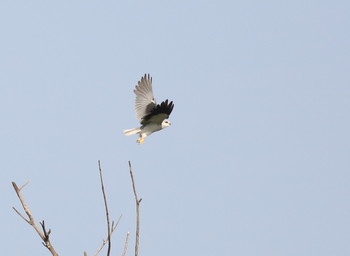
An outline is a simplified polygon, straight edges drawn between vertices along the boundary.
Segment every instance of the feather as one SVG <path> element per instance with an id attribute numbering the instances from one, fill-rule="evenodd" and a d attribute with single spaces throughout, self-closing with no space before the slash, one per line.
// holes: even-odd
<path id="1" fill-rule="evenodd" d="M 157 105 L 150 111 L 150 113 L 142 118 L 141 124 L 145 125 L 146 124 L 153 121 L 159 124 L 162 123 L 163 120 L 168 118 L 170 115 L 173 109 L 174 105 L 172 101 L 168 103 L 168 99 Z"/>
<path id="2" fill-rule="evenodd" d="M 123 131 L 126 136 L 128 136 L 136 134 L 141 132 L 141 129 L 139 128 L 134 128 L 132 129 L 128 129 Z"/>
<path id="3" fill-rule="evenodd" d="M 134 93 L 136 94 L 135 106 L 136 118 L 141 121 L 143 117 L 149 114 L 152 109 L 156 106 L 156 102 L 153 95 L 152 84 L 152 79 L 149 74 L 147 75 L 145 74 L 138 83 L 135 87 Z"/>

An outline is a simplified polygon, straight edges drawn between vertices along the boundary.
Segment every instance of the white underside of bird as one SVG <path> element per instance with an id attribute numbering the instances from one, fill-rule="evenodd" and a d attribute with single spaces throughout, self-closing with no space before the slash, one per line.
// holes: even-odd
<path id="1" fill-rule="evenodd" d="M 139 134 L 140 138 L 136 141 L 141 144 L 144 142 L 144 139 L 153 133 L 162 129 L 170 125 L 170 122 L 166 123 L 163 121 L 161 125 L 157 124 L 150 124 L 136 128 L 124 130 L 124 134 L 127 136 L 133 135 L 135 134 Z"/>

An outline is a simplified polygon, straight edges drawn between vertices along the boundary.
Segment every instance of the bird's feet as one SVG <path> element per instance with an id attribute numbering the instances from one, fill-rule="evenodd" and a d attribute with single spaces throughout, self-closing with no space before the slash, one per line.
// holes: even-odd
<path id="1" fill-rule="evenodd" d="M 144 138 L 141 137 L 136 141 L 140 144 L 144 143 Z"/>

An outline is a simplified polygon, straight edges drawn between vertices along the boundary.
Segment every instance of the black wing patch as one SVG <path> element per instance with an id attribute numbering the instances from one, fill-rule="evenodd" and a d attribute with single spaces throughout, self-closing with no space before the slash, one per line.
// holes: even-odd
<path id="1" fill-rule="evenodd" d="M 148 114 L 142 118 L 141 124 L 146 124 L 152 118 L 158 115 L 160 116 L 164 116 L 163 120 L 169 117 L 173 109 L 174 105 L 172 101 L 168 103 L 168 99 L 157 105 L 152 109 L 150 110 L 149 114 Z"/>

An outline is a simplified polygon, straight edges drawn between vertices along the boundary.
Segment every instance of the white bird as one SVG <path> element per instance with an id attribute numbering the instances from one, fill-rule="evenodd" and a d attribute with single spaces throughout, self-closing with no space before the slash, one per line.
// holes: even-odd
<path id="1" fill-rule="evenodd" d="M 141 144 L 143 143 L 145 138 L 155 132 L 165 128 L 171 125 L 170 121 L 167 119 L 171 113 L 173 109 L 174 105 L 172 101 L 168 103 L 168 99 L 164 101 L 160 104 L 157 104 L 154 98 L 152 88 L 152 79 L 149 74 L 147 75 L 145 74 L 138 83 L 135 87 L 134 93 L 136 94 L 135 106 L 136 118 L 140 121 L 141 125 L 140 127 L 126 130 L 124 130 L 124 134 L 127 136 L 135 134 L 139 134 L 139 139 L 136 141 Z"/>

